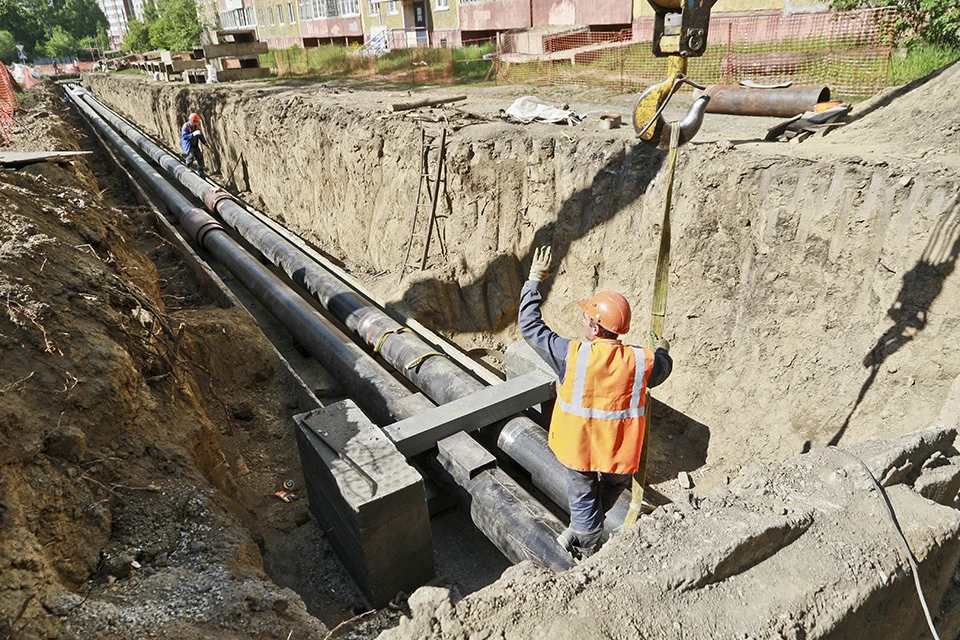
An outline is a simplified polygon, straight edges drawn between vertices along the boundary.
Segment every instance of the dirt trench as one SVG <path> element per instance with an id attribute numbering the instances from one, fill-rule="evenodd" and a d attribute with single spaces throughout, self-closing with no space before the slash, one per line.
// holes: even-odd
<path id="1" fill-rule="evenodd" d="M 221 307 L 202 292 L 172 247 L 156 233 L 151 211 L 138 205 L 100 152 L 68 163 L 41 163 L 0 170 L 0 435 L 0 638 L 172 638 L 319 637 L 328 630 L 296 593 L 269 580 L 263 566 L 275 547 L 264 538 L 300 538 L 297 546 L 314 548 L 303 568 L 324 574 L 323 589 L 344 590 L 346 577 L 325 540 L 305 537 L 306 504 L 284 505 L 272 495 L 287 476 L 300 480 L 297 454 L 284 442 L 293 436 L 285 419 L 299 403 L 275 352 L 244 311 Z M 97 149 L 66 112 L 50 85 L 40 85 L 24 96 L 9 151 Z M 348 594 L 326 598 L 332 621 L 339 621 L 356 599 Z"/>
<path id="2" fill-rule="evenodd" d="M 960 66 L 954 64 L 920 85 L 892 91 L 858 107 L 849 129 L 799 145 L 757 143 L 764 130 L 755 119 L 709 115 L 696 141 L 681 151 L 674 197 L 672 258 L 666 327 L 677 365 L 672 380 L 655 394 L 652 476 L 670 494 L 678 471 L 690 471 L 707 488 L 752 459 L 784 459 L 813 447 L 900 435 L 935 421 L 960 373 L 958 304 L 958 135 L 954 135 Z M 500 87 L 473 91 L 462 108 L 484 118 L 470 121 L 449 110 L 455 126 L 448 143 L 447 180 L 440 228 L 446 254 L 433 253 L 429 270 L 408 275 L 395 285 L 409 235 L 419 173 L 419 124 L 390 114 L 389 103 L 409 98 L 405 91 L 300 83 L 211 86 L 168 85 L 130 77 L 91 75 L 84 82 L 96 95 L 174 148 L 179 125 L 189 110 L 203 113 L 215 172 L 263 209 L 362 274 L 388 299 L 466 347 L 502 348 L 516 338 L 517 301 L 532 247 L 550 243 L 561 263 L 546 285 L 545 320 L 566 336 L 580 331 L 574 302 L 601 287 L 623 291 L 634 305 L 637 321 L 627 339 L 643 342 L 662 215 L 665 153 L 637 145 L 630 129 L 600 130 L 590 121 L 579 127 L 508 124 L 496 116 L 522 89 Z M 552 97 L 577 111 L 629 113 L 630 97 L 558 89 Z M 910 145 L 890 146 L 914 117 L 948 123 L 944 136 L 927 130 Z M 924 99 L 932 91 L 945 99 L 934 103 Z"/>

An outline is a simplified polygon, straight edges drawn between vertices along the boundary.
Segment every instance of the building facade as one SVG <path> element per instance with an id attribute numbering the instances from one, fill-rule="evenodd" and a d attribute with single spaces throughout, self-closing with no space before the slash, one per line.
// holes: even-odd
<path id="1" fill-rule="evenodd" d="M 321 44 L 365 44 L 375 50 L 422 46 L 436 47 L 459 46 L 477 40 L 492 38 L 505 32 L 529 31 L 529 42 L 522 47 L 534 53 L 547 35 L 571 30 L 618 31 L 632 28 L 638 33 L 650 30 L 654 13 L 646 0 L 411 0 L 209 0 L 218 4 L 218 20 L 224 28 L 257 26 L 259 38 L 274 48 L 317 46 Z M 830 3 L 819 0 L 719 0 L 712 10 L 713 14 L 765 11 L 785 14 L 826 10 Z M 105 3 L 144 0 L 99 0 Z"/>

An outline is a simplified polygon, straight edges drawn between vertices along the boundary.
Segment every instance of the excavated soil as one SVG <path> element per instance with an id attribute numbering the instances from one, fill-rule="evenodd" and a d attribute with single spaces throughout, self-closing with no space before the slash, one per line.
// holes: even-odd
<path id="1" fill-rule="evenodd" d="M 661 491 L 673 495 L 678 471 L 692 471 L 699 484 L 712 486 L 752 459 L 784 459 L 813 447 L 897 435 L 932 423 L 960 372 L 957 257 L 960 241 L 957 112 L 960 65 L 955 64 L 921 81 L 857 106 L 851 125 L 800 145 L 757 142 L 776 120 L 709 115 L 694 143 L 681 150 L 674 196 L 672 260 L 666 326 L 677 365 L 673 377 L 656 394 L 652 476 Z M 628 123 L 633 97 L 566 89 L 537 90 L 546 98 L 594 116 L 579 127 L 509 124 L 497 114 L 526 90 L 511 86 L 474 90 L 459 109 L 418 114 L 451 122 L 439 230 L 443 243 L 434 242 L 427 270 L 397 278 L 409 237 L 419 174 L 420 121 L 390 112 L 390 103 L 411 100 L 407 91 L 299 83 L 210 86 L 167 85 L 134 78 L 95 75 L 84 81 L 97 95 L 173 148 L 180 120 L 192 109 L 204 114 L 214 168 L 243 195 L 366 277 L 386 298 L 464 346 L 499 349 L 516 339 L 517 301 L 532 247 L 550 243 L 559 259 L 559 270 L 546 283 L 545 319 L 568 336 L 580 331 L 574 302 L 601 287 L 623 291 L 634 304 L 637 320 L 628 339 L 643 341 L 662 216 L 665 154 L 636 144 L 630 126 L 610 131 L 597 128 L 596 115 L 620 112 Z M 442 89 L 422 89 L 415 97 L 443 95 Z"/>
<path id="2" fill-rule="evenodd" d="M 520 564 L 489 587 L 462 599 L 446 588 L 420 588 L 389 638 L 704 638 L 921 637 L 925 628 L 910 576 L 877 492 L 856 462 L 826 444 L 854 450 L 883 482 L 915 555 L 938 623 L 960 632 L 957 566 L 960 538 L 954 479 L 933 487 L 930 475 L 960 477 L 954 440 L 960 414 L 960 278 L 954 271 L 960 243 L 958 154 L 960 63 L 921 82 L 859 106 L 847 127 L 797 145 L 755 142 L 773 121 L 713 116 L 680 156 L 675 191 L 667 329 L 677 367 L 654 405 L 650 473 L 658 491 L 675 500 L 606 545 L 596 557 L 561 575 Z M 309 533 L 304 501 L 287 506 L 271 496 L 283 477 L 300 478 L 286 418 L 296 406 L 269 346 L 238 310 L 217 308 L 201 296 L 129 197 L 119 198 L 120 182 L 96 184 L 86 161 L 0 173 L 3 197 L 2 326 L 0 529 L 0 611 L 8 634 L 26 637 L 324 637 L 323 612 L 348 607 L 334 596 L 312 602 L 267 580 L 264 567 L 305 595 L 344 584 L 323 537 Z M 546 320 L 568 336 L 579 331 L 575 301 L 599 288 L 618 288 L 634 303 L 637 322 L 628 339 L 643 341 L 662 213 L 665 153 L 638 146 L 630 129 L 600 130 L 591 119 L 579 127 L 509 124 L 496 114 L 524 91 L 518 88 L 470 90 L 462 111 L 442 114 L 452 123 L 439 234 L 426 271 L 399 276 L 417 192 L 420 122 L 389 114 L 389 103 L 410 98 L 402 90 L 298 83 L 206 86 L 166 85 L 129 77 L 94 75 L 84 81 L 96 95 L 171 146 L 188 111 L 201 112 L 211 142 L 210 165 L 224 182 L 364 277 L 384 297 L 464 345 L 494 355 L 516 337 L 517 300 L 533 246 L 552 244 L 560 266 L 547 284 Z M 21 116 L 33 148 L 82 138 L 51 104 Z M 629 114 L 631 97 L 555 89 L 540 95 L 580 112 Z M 679 470 L 692 472 L 696 489 L 685 493 L 675 480 Z M 340 633 L 371 638 L 382 624 Z M 904 437 L 937 421 L 947 427 Z"/>

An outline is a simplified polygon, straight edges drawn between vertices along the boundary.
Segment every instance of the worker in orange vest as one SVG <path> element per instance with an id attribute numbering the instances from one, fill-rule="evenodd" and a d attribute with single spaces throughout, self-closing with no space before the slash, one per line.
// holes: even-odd
<path id="1" fill-rule="evenodd" d="M 583 316 L 584 340 L 567 340 L 550 329 L 542 319 L 539 285 L 550 273 L 552 262 L 550 247 L 541 247 L 535 251 L 529 277 L 521 292 L 519 326 L 523 338 L 559 376 L 558 393 L 550 425 L 549 446 L 567 470 L 567 492 L 571 518 L 570 525 L 558 538 L 558 543 L 576 558 L 589 556 L 598 548 L 603 528 L 604 515 L 615 503 L 638 469 L 645 426 L 645 404 L 647 389 L 664 382 L 673 369 L 667 340 L 658 340 L 655 350 L 623 344 L 618 337 L 630 330 L 631 310 L 628 301 L 618 292 L 602 291 L 578 303 Z"/>

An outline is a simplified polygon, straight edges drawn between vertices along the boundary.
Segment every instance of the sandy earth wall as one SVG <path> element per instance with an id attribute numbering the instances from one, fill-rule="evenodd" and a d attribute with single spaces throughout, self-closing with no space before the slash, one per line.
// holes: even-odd
<path id="1" fill-rule="evenodd" d="M 735 144 L 715 138 L 683 149 L 677 171 L 667 328 L 677 366 L 669 383 L 658 389 L 653 448 L 654 481 L 675 477 L 678 470 L 735 467 L 754 457 L 785 458 L 813 446 L 895 436 L 928 425 L 937 418 L 960 371 L 957 255 L 960 251 L 960 180 L 954 168 L 930 160 L 870 158 L 854 145 L 821 155 L 797 153 L 794 145 Z M 432 256 L 431 269 L 394 285 L 409 233 L 419 170 L 419 128 L 410 122 L 378 118 L 389 99 L 381 94 L 308 85 L 297 87 L 268 85 L 204 87 L 150 83 L 137 78 L 99 75 L 86 77 L 85 84 L 101 99 L 176 149 L 178 127 L 190 110 L 202 113 L 212 145 L 210 164 L 263 209 L 327 251 L 370 274 L 392 271 L 374 284 L 388 297 L 414 311 L 420 319 L 467 345 L 500 346 L 516 337 L 517 300 L 533 245 L 551 244 L 561 263 L 548 285 L 545 319 L 565 335 L 577 335 L 580 322 L 573 302 L 599 288 L 620 289 L 634 303 L 636 319 L 628 340 L 644 341 L 662 211 L 665 154 L 633 144 L 632 133 L 495 122 L 467 126 L 452 134 L 448 143 L 448 215 L 440 222 L 448 256 Z"/>

